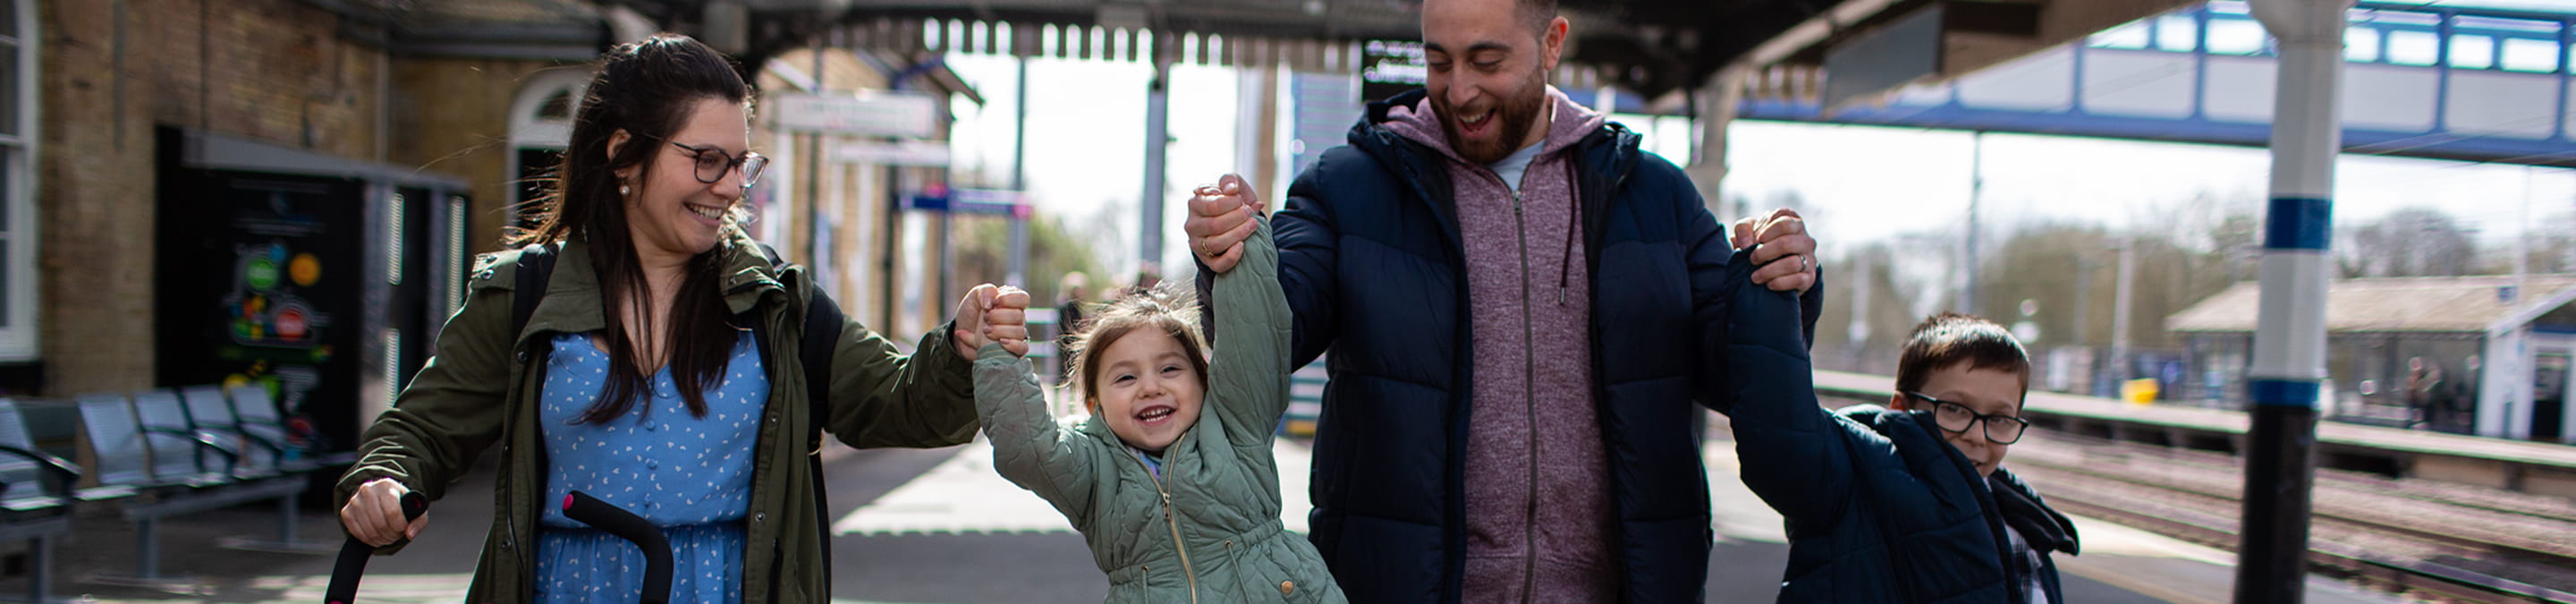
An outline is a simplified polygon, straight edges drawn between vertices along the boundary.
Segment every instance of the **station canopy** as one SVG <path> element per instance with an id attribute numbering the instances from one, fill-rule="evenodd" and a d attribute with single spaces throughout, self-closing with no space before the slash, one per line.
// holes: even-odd
<path id="1" fill-rule="evenodd" d="M 599 0 L 603 5 L 629 9 L 668 29 L 691 32 L 755 65 L 788 49 L 817 44 L 906 52 L 953 51 L 1226 66 L 1283 65 L 1302 72 L 1364 72 L 1380 57 L 1371 47 L 1418 41 L 1420 0 Z M 1559 87 L 1616 87 L 1663 105 L 1682 103 L 1680 92 L 1702 89 L 1724 68 L 1744 70 L 1753 87 L 1766 78 L 1812 81 L 1828 66 L 1871 91 L 1951 78 L 2190 3 L 2186 0 L 1560 0 L 1560 12 L 1575 25 L 1565 65 L 1557 71 Z M 1822 89 L 1806 85 L 1793 93 L 1815 95 Z"/>

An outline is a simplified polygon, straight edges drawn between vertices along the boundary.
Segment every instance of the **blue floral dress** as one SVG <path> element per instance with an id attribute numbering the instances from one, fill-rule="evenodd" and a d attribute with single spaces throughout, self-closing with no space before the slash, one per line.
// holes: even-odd
<path id="1" fill-rule="evenodd" d="M 540 417 L 548 463 L 547 502 L 559 502 L 576 489 L 641 516 L 662 528 L 674 551 L 671 603 L 734 603 L 742 601 L 741 569 L 746 538 L 742 521 L 747 511 L 757 424 L 770 390 L 753 335 L 745 331 L 736 343 L 722 381 L 703 394 L 707 413 L 703 418 L 691 416 L 667 369 L 650 377 L 651 392 L 624 416 L 604 423 L 573 423 L 596 399 L 605 383 L 610 360 L 585 333 L 556 337 L 547 367 Z M 639 599 L 645 565 L 641 551 L 626 541 L 566 518 L 558 505 L 551 505 L 540 522 L 536 600 L 543 603 L 587 602 L 630 603 Z"/>

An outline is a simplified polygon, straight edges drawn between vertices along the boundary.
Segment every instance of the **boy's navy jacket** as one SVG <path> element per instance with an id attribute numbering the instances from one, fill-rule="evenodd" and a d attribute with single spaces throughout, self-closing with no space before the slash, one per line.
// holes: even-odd
<path id="1" fill-rule="evenodd" d="M 1472 325 L 1466 266 L 1452 190 L 1439 154 L 1382 126 L 1391 107 L 1413 105 L 1424 97 L 1419 89 L 1373 104 L 1345 146 L 1332 148 L 1294 181 L 1276 222 L 1282 284 L 1295 317 L 1293 367 L 1302 367 L 1330 348 L 1330 379 L 1313 449 L 1311 539 L 1354 602 L 1455 602 L 1461 598 L 1466 545 L 1463 484 L 1472 387 Z M 1715 347 L 1730 279 L 1744 282 L 1746 274 L 1725 275 L 1732 252 L 1728 236 L 1679 167 L 1639 149 L 1639 136 L 1614 122 L 1588 135 L 1573 147 L 1589 271 L 1593 313 L 1590 342 L 1562 343 L 1592 354 L 1595 404 L 1607 460 L 1623 602 L 1701 601 L 1712 539 L 1706 472 L 1691 425 L 1703 417 L 1693 400 L 1714 408 L 1722 363 Z M 1794 335 L 1811 328 L 1824 294 L 1819 286 L 1808 291 L 1803 321 L 1795 301 L 1776 327 Z"/>
<path id="2" fill-rule="evenodd" d="M 1964 455 L 1943 440 L 1926 415 L 1861 404 L 1832 412 L 1818 406 L 1807 349 L 1800 332 L 1785 321 L 1800 311 L 1798 303 L 1784 294 L 1748 287 L 1735 294 L 1726 332 L 1731 417 L 1744 484 L 1783 516 L 1791 546 L 1780 602 L 2028 602 L 2028 594 L 2006 564 L 2007 526 L 2018 526 L 2040 555 L 2039 581 L 2050 602 L 2064 602 L 2051 552 L 2077 553 L 2074 527 L 2006 469 L 1982 480 Z M 1730 268 L 1750 272 L 1741 260 Z"/>

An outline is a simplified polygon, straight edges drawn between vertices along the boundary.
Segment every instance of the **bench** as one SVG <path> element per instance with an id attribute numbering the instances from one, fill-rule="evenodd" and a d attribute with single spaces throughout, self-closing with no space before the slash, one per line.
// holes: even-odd
<path id="1" fill-rule="evenodd" d="M 226 388 L 243 433 L 257 439 L 291 445 L 290 431 L 285 422 L 282 407 L 270 394 L 268 389 L 255 385 Z M 294 473 L 344 466 L 354 463 L 358 456 L 353 450 L 324 454 L 296 446 L 288 446 L 285 450 L 285 457 L 278 462 L 282 471 Z"/>
<path id="2" fill-rule="evenodd" d="M 198 435 L 233 445 L 239 457 L 230 474 L 238 481 L 255 480 L 294 475 L 298 480 L 325 466 L 319 459 L 302 455 L 289 441 L 276 406 L 267 395 L 267 389 L 255 385 L 229 389 L 214 385 L 184 387 L 178 391 Z M 268 541 L 232 536 L 219 541 L 219 546 L 232 549 L 293 553 L 336 553 L 338 543 L 299 541 L 296 536 L 300 512 L 297 497 L 278 498 L 277 538 Z"/>
<path id="3" fill-rule="evenodd" d="M 71 462 L 39 450 L 15 399 L 0 398 L 0 540 L 27 540 L 29 544 L 29 582 L 27 600 L 33 602 L 51 602 L 52 551 L 57 537 L 69 533 L 73 527 L 72 491 L 83 473 Z"/>
<path id="4" fill-rule="evenodd" d="M 244 444 L 225 440 L 226 425 L 199 426 L 190 418 L 187 405 L 177 391 L 158 389 L 127 396 L 108 394 L 78 397 L 84 431 L 91 443 L 97 485 L 75 493 L 80 498 L 132 495 L 122 503 L 123 515 L 137 530 L 137 561 L 134 575 L 101 577 L 104 583 L 156 585 L 169 581 L 159 573 L 159 522 L 164 517 L 209 511 L 255 501 L 280 500 L 290 507 L 309 484 L 303 477 L 243 465 Z"/>

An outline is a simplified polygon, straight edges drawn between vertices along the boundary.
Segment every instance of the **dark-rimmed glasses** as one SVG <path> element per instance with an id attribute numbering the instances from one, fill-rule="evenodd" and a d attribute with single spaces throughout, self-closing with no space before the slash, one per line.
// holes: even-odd
<path id="1" fill-rule="evenodd" d="M 1954 434 L 1964 433 L 1976 424 L 1983 423 L 1983 437 L 1996 444 L 2007 445 L 2015 443 L 2025 432 L 2029 424 L 2026 420 L 2008 415 L 1979 413 L 1962 404 L 1935 398 L 1916 392 L 1907 391 L 1901 395 L 1931 404 L 1936 424 L 1944 430 Z"/>
<path id="2" fill-rule="evenodd" d="M 700 183 L 717 184 L 727 172 L 739 168 L 742 177 L 741 186 L 748 189 L 757 182 L 769 161 L 766 157 L 747 151 L 738 158 L 721 149 L 697 147 L 672 141 L 673 146 L 693 154 L 695 168 L 694 175 Z"/>

